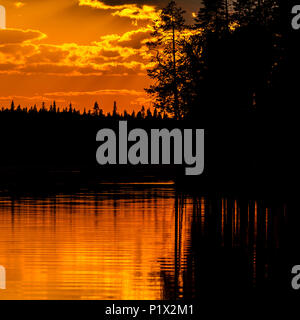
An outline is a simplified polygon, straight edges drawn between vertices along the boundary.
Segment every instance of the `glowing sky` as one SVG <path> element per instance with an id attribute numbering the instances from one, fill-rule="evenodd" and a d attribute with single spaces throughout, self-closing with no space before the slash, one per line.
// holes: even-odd
<path id="1" fill-rule="evenodd" d="M 113 100 L 117 101 L 120 110 L 126 109 L 130 111 L 142 105 L 150 106 L 150 101 L 143 89 L 149 86 L 149 81 L 146 71 L 149 66 L 149 55 L 146 48 L 145 43 L 149 37 L 149 25 L 157 15 L 157 11 L 160 6 L 164 5 L 169 1 L 149 0 L 108 0 L 104 1 L 90 0 L 30 0 L 22 1 L 0 0 L 0 4 L 6 8 L 7 16 L 7 30 L 0 30 L 0 106 L 8 106 L 12 99 L 23 106 L 40 105 L 44 100 L 48 106 L 51 101 L 56 100 L 58 106 L 65 106 L 72 102 L 75 107 L 82 110 L 91 108 L 96 100 L 106 112 L 112 110 Z M 188 18 L 199 6 L 200 0 L 182 0 L 180 4 L 188 11 Z"/>

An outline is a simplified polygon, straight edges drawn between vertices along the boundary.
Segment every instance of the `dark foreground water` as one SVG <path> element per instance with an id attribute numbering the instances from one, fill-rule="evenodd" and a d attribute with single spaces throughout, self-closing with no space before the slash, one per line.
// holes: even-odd
<path id="1" fill-rule="evenodd" d="M 161 184 L 125 184 L 103 185 L 101 191 L 93 192 L 83 191 L 76 194 L 61 194 L 45 196 L 23 196 L 18 198 L 6 195 L 0 196 L 0 264 L 6 268 L 7 276 L 6 290 L 0 290 L 0 299 L 170 299 L 199 298 L 203 293 L 217 291 L 262 290 L 280 286 L 284 279 L 286 270 L 282 262 L 284 250 L 288 212 L 286 205 L 282 204 L 273 205 L 259 200 L 243 200 L 215 195 L 209 197 L 199 194 L 192 196 L 176 191 L 173 183 Z"/>

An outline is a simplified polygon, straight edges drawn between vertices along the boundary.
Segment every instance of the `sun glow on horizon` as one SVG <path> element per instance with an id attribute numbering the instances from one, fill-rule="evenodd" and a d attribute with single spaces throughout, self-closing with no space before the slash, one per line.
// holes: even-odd
<path id="1" fill-rule="evenodd" d="M 4 0 L 3 5 L 7 8 L 7 12 L 9 24 L 7 29 L 0 30 L 0 107 L 7 107 L 13 99 L 16 104 L 29 107 L 33 104 L 40 106 L 43 102 L 58 101 L 63 105 L 67 105 L 71 102 L 80 110 L 91 108 L 96 100 L 105 111 L 110 112 L 113 105 L 113 101 L 117 101 L 120 107 L 129 111 L 138 109 L 143 105 L 150 108 L 151 102 L 144 90 L 149 84 L 146 71 L 151 64 L 145 48 L 151 31 L 150 22 L 157 17 L 157 11 L 154 6 L 145 5 L 141 6 L 136 4 L 111 6 L 99 1 L 81 0 L 64 0 L 53 5 L 53 1 L 47 0 L 40 3 L 32 0 L 12 3 Z M 78 25 L 78 18 L 83 26 Z"/>

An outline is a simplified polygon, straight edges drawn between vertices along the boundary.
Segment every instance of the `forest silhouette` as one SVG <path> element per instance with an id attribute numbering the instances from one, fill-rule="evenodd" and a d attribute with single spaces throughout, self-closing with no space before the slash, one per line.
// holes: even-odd
<path id="1" fill-rule="evenodd" d="M 10 108 L 6 108 L 2 107 L 0 110 L 0 117 L 9 121 L 12 120 L 50 120 L 48 121 L 57 120 L 122 120 L 165 120 L 169 119 L 168 114 L 155 109 L 152 111 L 149 107 L 147 111 L 143 105 L 139 111 L 133 111 L 130 113 L 125 110 L 120 113 L 117 107 L 117 102 L 115 101 L 113 105 L 113 111 L 106 113 L 100 107 L 98 102 L 96 101 L 93 107 L 86 112 L 86 109 L 82 112 L 73 107 L 71 102 L 68 107 L 61 107 L 57 106 L 55 101 L 48 106 L 43 102 L 41 108 L 39 108 L 35 105 L 29 108 L 18 105 L 17 108 L 12 100 Z"/>
<path id="2" fill-rule="evenodd" d="M 164 299 L 196 298 L 202 301 L 201 308 L 209 305 L 203 297 L 215 306 L 218 296 L 225 306 L 239 305 L 239 300 L 247 301 L 245 294 L 253 291 L 257 296 L 255 303 L 250 303 L 247 312 L 255 306 L 271 301 L 270 310 L 274 309 L 274 296 L 289 295 L 292 266 L 299 264 L 299 229 L 300 221 L 297 188 L 299 165 L 297 153 L 299 124 L 297 115 L 300 66 L 299 62 L 300 50 L 299 32 L 290 30 L 289 0 L 202 0 L 202 5 L 192 24 L 186 23 L 184 11 L 173 0 L 161 12 L 160 21 L 154 21 L 152 39 L 147 44 L 155 66 L 147 71 L 153 81 L 151 86 L 145 89 L 152 99 L 154 108 L 132 112 L 122 111 L 115 102 L 110 113 L 105 114 L 99 101 L 81 113 L 73 105 L 61 106 L 54 101 L 49 105 L 23 107 L 12 101 L 9 107 L 0 107 L 0 194 L 12 194 L 11 209 L 13 223 L 20 214 L 14 200 L 21 194 L 72 192 L 98 191 L 114 200 L 114 221 L 118 221 L 120 194 L 110 186 L 118 187 L 118 182 L 138 182 L 136 188 L 141 189 L 146 182 L 175 180 L 174 218 L 175 222 L 174 275 L 164 270 L 170 260 L 160 260 Z M 95 141 L 97 132 L 106 127 L 118 132 L 119 120 L 128 120 L 128 131 L 135 128 L 154 129 L 205 129 L 205 168 L 202 176 L 186 177 L 182 166 L 101 166 L 96 163 L 96 151 L 100 144 Z M 182 260 L 183 221 L 191 224 L 191 236 L 186 260 Z M 135 200 L 141 215 L 146 217 L 141 198 L 133 192 L 127 195 Z M 154 205 L 161 204 L 154 187 L 146 199 L 153 197 Z M 187 204 L 192 213 L 190 222 L 186 217 Z M 95 206 L 99 206 L 98 193 L 94 192 Z M 102 214 L 95 210 L 98 219 L 103 219 Z M 55 222 L 57 212 L 52 212 Z M 48 222 L 44 213 L 42 221 Z M 233 300 L 231 293 L 238 298 Z M 139 245 L 139 252 L 144 248 Z"/>
<path id="3" fill-rule="evenodd" d="M 137 168 L 98 168 L 95 162 L 95 139 L 97 131 L 106 127 L 117 127 L 118 120 L 129 120 L 131 128 L 204 128 L 206 133 L 205 172 L 200 178 L 205 184 L 226 189 L 231 185 L 246 185 L 249 190 L 258 184 L 262 189 L 273 188 L 282 188 L 294 171 L 292 149 L 287 145 L 293 141 L 294 106 L 297 100 L 297 84 L 290 79 L 290 75 L 298 73 L 295 67 L 299 51 L 295 35 L 291 34 L 289 29 L 287 3 L 280 0 L 203 0 L 202 5 L 192 24 L 186 24 L 184 11 L 173 0 L 162 10 L 158 21 L 154 21 L 151 41 L 147 45 L 155 66 L 147 72 L 153 81 L 151 86 L 145 89 L 152 98 L 154 108 L 131 113 L 125 111 L 119 113 L 115 102 L 111 113 L 105 114 L 97 101 L 91 109 L 80 112 L 71 105 L 66 107 L 57 106 L 54 101 L 49 107 L 43 103 L 42 108 L 16 106 L 13 101 L 10 107 L 0 109 L 0 131 L 3 155 L 0 162 L 1 174 L 7 176 L 7 172 L 26 172 L 25 177 L 40 176 L 36 169 L 43 167 L 45 171 L 61 168 L 78 171 L 101 172 L 99 176 L 115 176 L 126 175 L 131 177 L 134 172 L 140 177 L 150 175 L 144 167 L 140 172 Z M 169 172 L 167 168 L 159 168 L 150 174 L 159 177 Z M 169 177 L 183 178 L 175 169 Z M 199 188 L 198 183 L 187 183 L 184 177 L 184 185 Z M 14 181 L 9 174 L 6 181 Z"/>
<path id="4" fill-rule="evenodd" d="M 278 107 L 278 91 L 282 91 L 281 84 L 285 71 L 287 49 L 286 44 L 286 26 L 282 16 L 283 0 L 238 0 L 234 1 L 226 0 L 203 0 L 203 5 L 195 16 L 194 23 L 189 25 L 185 23 L 184 12 L 173 0 L 161 13 L 160 18 L 154 25 L 153 40 L 148 43 L 149 48 L 153 53 L 154 68 L 148 71 L 149 76 L 154 80 L 154 84 L 147 90 L 154 98 L 156 107 L 173 115 L 175 119 L 201 117 L 206 121 L 214 120 L 218 116 L 238 116 L 239 114 L 256 110 L 263 112 L 271 111 L 274 113 Z"/>
<path id="5" fill-rule="evenodd" d="M 82 115 L 87 117 L 94 116 L 101 118 L 156 119 L 160 118 L 189 119 L 201 118 L 207 123 L 215 120 L 216 116 L 236 117 L 247 112 L 272 112 L 283 111 L 280 96 L 285 78 L 287 59 L 287 45 L 286 22 L 283 18 L 284 1 L 278 0 L 203 0 L 202 5 L 198 13 L 194 15 L 194 23 L 187 24 L 185 20 L 185 11 L 177 5 L 175 1 L 170 1 L 166 7 L 162 9 L 158 20 L 153 22 L 153 31 L 147 45 L 155 67 L 148 70 L 148 75 L 153 81 L 152 85 L 145 89 L 152 98 L 154 109 L 146 111 L 143 106 L 139 112 L 130 114 L 126 111 L 121 115 L 117 113 L 115 101 L 113 112 L 105 115 L 97 101 L 90 110 L 85 110 Z M 1 108 L 1 117 L 10 111 L 19 114 L 46 114 L 50 117 L 54 114 L 71 114 L 75 116 L 80 114 L 71 104 L 66 108 L 61 109 L 57 107 L 55 101 L 47 109 L 44 102 L 40 108 L 35 105 L 28 108 L 16 106 L 12 100 L 10 108 Z"/>

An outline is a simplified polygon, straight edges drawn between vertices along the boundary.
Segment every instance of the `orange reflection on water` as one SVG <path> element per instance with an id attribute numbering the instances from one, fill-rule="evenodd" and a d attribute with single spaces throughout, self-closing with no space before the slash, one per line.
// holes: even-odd
<path id="1" fill-rule="evenodd" d="M 98 192 L 84 192 L 72 195 L 65 194 L 39 197 L 24 197 L 16 199 L 8 196 L 0 196 L 0 264 L 7 269 L 7 290 L 0 290 L 0 299 L 56 299 L 151 300 L 197 298 L 200 292 L 214 288 L 215 271 L 214 266 L 219 270 L 226 269 L 225 285 L 228 278 L 230 285 L 239 288 L 264 286 L 264 278 L 269 283 L 275 265 L 272 259 L 278 263 L 276 249 L 282 246 L 284 237 L 284 222 L 287 218 L 287 207 L 277 206 L 275 211 L 266 206 L 263 201 L 259 201 L 217 197 L 204 197 L 200 194 L 191 195 L 180 192 L 171 184 L 121 184 L 111 185 L 107 184 Z M 263 248 L 267 254 L 259 254 Z"/>
<path id="2" fill-rule="evenodd" d="M 174 254 L 177 241 L 174 231 L 175 227 L 174 192 L 170 186 L 163 188 L 154 188 L 142 190 L 128 190 L 120 188 L 117 192 L 115 191 L 98 194 L 79 194 L 75 196 L 67 196 L 61 195 L 39 199 L 27 198 L 16 200 L 5 198 L 0 200 L 0 264 L 7 268 L 7 290 L 0 292 L 0 299 L 151 299 L 155 300 L 163 298 L 163 281 L 161 277 L 161 261 L 165 261 L 164 268 L 173 274 L 174 270 Z M 185 254 L 186 237 L 189 233 L 182 216 L 180 224 L 180 245 L 178 261 L 180 274 L 181 261 Z"/>

